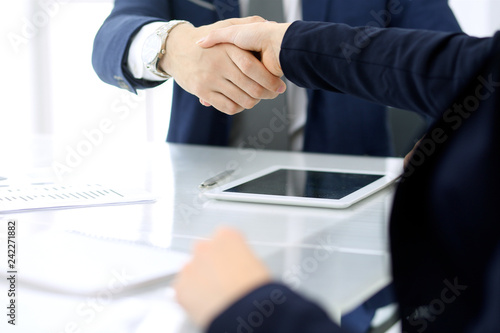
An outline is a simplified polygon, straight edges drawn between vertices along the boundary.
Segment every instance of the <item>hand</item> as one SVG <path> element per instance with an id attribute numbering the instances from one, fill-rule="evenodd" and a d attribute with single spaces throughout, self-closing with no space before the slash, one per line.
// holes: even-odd
<path id="1" fill-rule="evenodd" d="M 208 48 L 221 43 L 228 43 L 233 44 L 242 49 L 261 53 L 261 60 L 265 67 L 273 74 L 278 77 L 284 76 L 280 64 L 279 55 L 284 34 L 290 25 L 290 23 L 277 24 L 279 23 L 265 21 L 240 25 L 236 25 L 212 31 L 205 37 L 197 42 L 201 47 Z"/>
<path id="2" fill-rule="evenodd" d="M 228 44 L 220 45 L 210 49 L 202 49 L 196 45 L 196 41 L 205 36 L 212 30 L 237 24 L 243 24 L 264 20 L 258 17 L 252 17 L 243 19 L 232 19 L 218 22 L 214 24 L 196 28 L 188 24 L 182 24 L 174 28 L 167 39 L 167 55 L 160 60 L 159 65 L 161 69 L 173 76 L 175 80 L 181 87 L 205 101 L 204 105 L 212 105 L 219 110 L 229 114 L 234 114 L 246 109 L 250 109 L 262 99 L 271 99 L 276 97 L 286 89 L 285 83 L 277 77 L 271 74 L 252 53 Z"/>
<path id="3" fill-rule="evenodd" d="M 230 229 L 220 229 L 211 241 L 203 241 L 197 244 L 195 248 L 192 261 L 186 265 L 179 275 L 174 284 L 177 300 L 185 309 L 189 315 L 198 326 L 206 329 L 216 316 L 237 300 L 255 288 L 270 281 L 270 275 L 266 267 L 253 254 L 240 233 Z"/>

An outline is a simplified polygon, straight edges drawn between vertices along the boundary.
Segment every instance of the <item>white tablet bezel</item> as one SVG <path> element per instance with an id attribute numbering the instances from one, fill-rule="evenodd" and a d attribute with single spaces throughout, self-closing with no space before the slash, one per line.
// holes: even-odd
<path id="1" fill-rule="evenodd" d="M 384 172 L 376 171 L 356 170 L 352 170 L 333 168 L 321 168 L 299 167 L 280 165 L 275 165 L 245 177 L 230 182 L 219 187 L 207 190 L 203 193 L 208 197 L 220 200 L 244 202 L 274 204 L 315 207 L 328 208 L 346 208 L 363 199 L 386 187 L 397 180 L 400 174 L 388 171 Z M 329 199 L 315 198 L 259 194 L 228 192 L 224 192 L 225 190 L 271 173 L 280 169 L 284 169 L 313 171 L 336 172 L 357 174 L 376 175 L 382 176 L 381 178 L 346 196 L 340 199 Z"/>

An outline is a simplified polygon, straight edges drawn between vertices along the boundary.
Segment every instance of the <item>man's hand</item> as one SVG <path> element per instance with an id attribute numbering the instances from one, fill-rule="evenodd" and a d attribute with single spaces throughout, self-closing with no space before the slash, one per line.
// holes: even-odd
<path id="1" fill-rule="evenodd" d="M 284 34 L 290 25 L 290 23 L 286 23 L 278 24 L 279 23 L 264 21 L 266 22 L 258 22 L 241 25 L 235 25 L 212 31 L 205 37 L 197 42 L 201 47 L 208 48 L 218 44 L 225 43 L 233 44 L 242 49 L 260 53 L 262 62 L 267 69 L 273 74 L 278 77 L 284 76 L 279 61 L 279 55 Z"/>
<path id="2" fill-rule="evenodd" d="M 186 265 L 179 275 L 174 285 L 178 302 L 183 306 L 193 321 L 202 328 L 207 328 L 217 315 L 222 312 L 235 301 L 257 287 L 270 281 L 271 277 L 267 269 L 261 261 L 257 259 L 246 244 L 244 239 L 240 233 L 231 229 L 220 229 L 211 241 L 203 241 L 197 244 L 195 248 L 192 261 Z"/>
<path id="3" fill-rule="evenodd" d="M 212 105 L 219 110 L 229 114 L 234 114 L 246 109 L 251 109 L 262 99 L 271 99 L 276 97 L 286 89 L 285 83 L 277 77 L 271 74 L 257 58 L 251 53 L 229 44 L 219 45 L 209 49 L 202 49 L 196 45 L 196 41 L 205 36 L 212 30 L 239 24 L 246 24 L 251 22 L 264 21 L 259 16 L 242 19 L 232 19 L 218 22 L 214 24 L 196 28 L 191 25 L 183 24 L 174 28 L 167 39 L 167 55 L 160 60 L 160 68 L 174 77 L 176 82 L 187 91 L 197 96 L 204 101 L 204 105 Z"/>

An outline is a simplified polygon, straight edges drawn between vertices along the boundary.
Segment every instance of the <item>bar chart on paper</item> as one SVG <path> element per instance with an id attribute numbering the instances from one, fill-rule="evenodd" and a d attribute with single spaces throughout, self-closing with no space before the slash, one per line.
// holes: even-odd
<path id="1" fill-rule="evenodd" d="M 0 213 L 18 212 L 34 210 L 55 209 L 62 209 L 93 206 L 108 205 L 130 204 L 135 203 L 151 203 L 155 201 L 155 197 L 150 193 L 144 190 L 138 189 L 120 189 L 96 184 L 74 185 L 38 184 L 34 184 L 19 186 L 2 184 L 0 187 Z"/>

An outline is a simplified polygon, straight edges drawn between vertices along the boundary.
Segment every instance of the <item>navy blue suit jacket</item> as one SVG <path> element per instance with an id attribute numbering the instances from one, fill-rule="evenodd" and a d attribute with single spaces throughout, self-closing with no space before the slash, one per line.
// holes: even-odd
<path id="1" fill-rule="evenodd" d="M 238 0 L 116 0 L 114 9 L 101 28 L 95 39 L 93 54 L 93 67 L 103 81 L 133 91 L 137 89 L 151 87 L 159 83 L 134 79 L 124 66 L 127 58 L 126 53 L 130 39 L 143 25 L 151 22 L 175 19 L 185 19 L 197 26 L 209 24 L 222 19 L 238 17 L 240 12 Z M 363 154 L 384 156 L 392 154 L 392 147 L 389 135 L 385 106 L 375 104 L 350 96 L 310 88 L 308 92 L 308 104 L 304 151 L 353 154 Z M 458 31 L 460 28 L 445 0 L 303 0 L 303 18 L 307 21 L 319 21 L 345 23 L 354 26 L 368 25 L 450 31 Z M 231 122 L 231 117 L 221 113 L 212 108 L 208 109 L 200 105 L 198 99 L 175 85 L 170 125 L 167 141 L 172 142 L 215 145 L 227 145 Z"/>
<path id="2" fill-rule="evenodd" d="M 342 92 L 375 102 L 412 110 L 438 118 L 414 154 L 397 189 L 391 217 L 391 246 L 393 279 L 404 332 L 499 332 L 500 323 L 500 235 L 498 207 L 500 200 L 500 32 L 491 38 L 478 39 L 457 33 L 439 33 L 398 29 L 357 29 L 338 24 L 296 22 L 288 30 L 283 41 L 280 59 L 286 77 L 300 86 Z M 272 332 L 300 333 L 309 332 L 342 332 L 320 308 L 280 284 L 269 284 L 255 290 L 231 306 L 212 323 L 209 332 Z M 361 30 L 366 36 L 366 45 L 348 61 L 340 46 L 353 42 Z"/>

